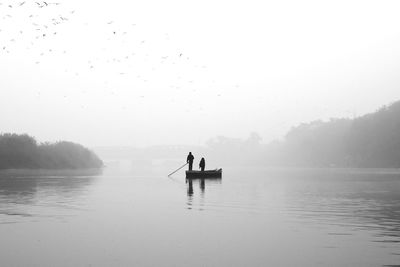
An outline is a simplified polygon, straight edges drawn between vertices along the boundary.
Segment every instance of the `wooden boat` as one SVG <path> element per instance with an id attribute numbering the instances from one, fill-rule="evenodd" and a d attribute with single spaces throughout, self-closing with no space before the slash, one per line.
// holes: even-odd
<path id="1" fill-rule="evenodd" d="M 214 178 L 221 178 L 222 176 L 222 169 L 216 169 L 214 170 L 196 171 L 194 170 L 190 171 L 186 171 L 186 178 L 192 179 L 197 178 L 211 179 Z"/>

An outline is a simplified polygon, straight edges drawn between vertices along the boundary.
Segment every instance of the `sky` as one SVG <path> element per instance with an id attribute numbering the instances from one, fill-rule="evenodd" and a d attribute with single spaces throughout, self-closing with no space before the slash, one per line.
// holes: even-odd
<path id="1" fill-rule="evenodd" d="M 326 120 L 333 117 L 351 117 L 363 115 L 400 99 L 400 1 L 187 1 L 151 1 L 54 0 L 56 2 L 0 0 L 0 132 L 28 133 L 41 141 L 69 140 L 88 146 L 142 146 L 164 144 L 182 144 L 199 145 L 218 135 L 246 139 L 251 132 L 257 132 L 266 142 L 283 137 L 292 126 L 319 119 Z"/>

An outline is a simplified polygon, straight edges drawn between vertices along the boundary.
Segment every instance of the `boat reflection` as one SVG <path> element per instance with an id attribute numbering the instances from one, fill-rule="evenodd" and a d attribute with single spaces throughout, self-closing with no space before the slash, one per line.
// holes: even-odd
<path id="1" fill-rule="evenodd" d="M 193 183 L 198 184 L 200 189 L 199 194 L 200 198 L 199 199 L 199 210 L 202 210 L 204 205 L 205 195 L 206 185 L 212 188 L 213 186 L 218 185 L 222 183 L 222 181 L 221 177 L 217 177 L 213 178 L 202 178 L 198 179 L 186 178 L 187 190 L 187 208 L 191 210 L 194 206 L 194 193 Z"/>
<path id="2" fill-rule="evenodd" d="M 188 197 L 192 197 L 193 195 L 193 184 L 192 179 L 186 179 L 186 183 L 188 183 L 187 193 Z"/>
<path id="3" fill-rule="evenodd" d="M 202 193 L 204 194 L 205 188 L 205 179 L 201 179 L 200 184 L 200 188 Z"/>

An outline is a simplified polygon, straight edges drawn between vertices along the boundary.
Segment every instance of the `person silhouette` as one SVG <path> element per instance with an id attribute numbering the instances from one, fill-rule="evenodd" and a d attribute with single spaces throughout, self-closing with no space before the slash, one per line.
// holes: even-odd
<path id="1" fill-rule="evenodd" d="M 202 172 L 203 170 L 204 172 L 205 166 L 205 162 L 204 158 L 201 158 L 199 165 L 199 166 Z"/>
<path id="2" fill-rule="evenodd" d="M 192 170 L 194 157 L 190 151 L 187 157 L 187 162 L 189 165 L 189 171 L 190 171 Z"/>

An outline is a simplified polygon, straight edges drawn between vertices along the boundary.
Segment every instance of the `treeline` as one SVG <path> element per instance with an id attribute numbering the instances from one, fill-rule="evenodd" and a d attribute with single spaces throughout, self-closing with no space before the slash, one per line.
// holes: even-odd
<path id="1" fill-rule="evenodd" d="M 19 169 L 23 168 L 38 169 L 78 169 L 99 168 L 103 166 L 103 162 L 91 151 L 81 145 L 70 142 L 62 141 L 54 143 L 39 143 L 32 137 L 25 134 L 20 135 L 7 133 L 0 134 L 0 169 Z"/>
<path id="2" fill-rule="evenodd" d="M 208 141 L 208 147 L 219 160 L 225 163 L 250 165 L 277 166 L 320 167 L 356 167 L 379 168 L 400 168 L 400 101 L 384 107 L 373 113 L 353 119 L 332 119 L 328 121 L 316 121 L 309 123 L 305 123 L 291 129 L 282 141 L 277 141 L 267 144 L 261 144 L 259 136 L 254 133 L 246 140 L 235 139 L 224 137 L 218 137 Z"/>
<path id="3" fill-rule="evenodd" d="M 292 165 L 326 167 L 324 166 L 351 167 L 392 168 L 396 168 L 400 167 L 400 101 L 388 106 L 386 106 L 373 113 L 369 114 L 353 119 L 332 119 L 327 122 L 317 121 L 301 125 L 292 129 L 286 136 L 284 141 L 269 147 L 277 152 L 276 156 L 270 153 L 269 157 L 276 160 L 276 163 L 287 163 Z"/>

